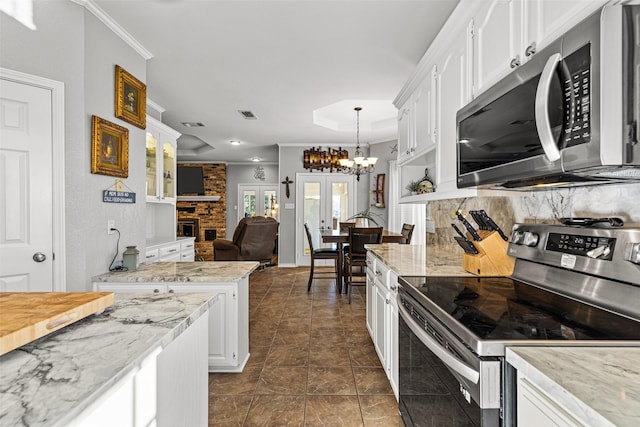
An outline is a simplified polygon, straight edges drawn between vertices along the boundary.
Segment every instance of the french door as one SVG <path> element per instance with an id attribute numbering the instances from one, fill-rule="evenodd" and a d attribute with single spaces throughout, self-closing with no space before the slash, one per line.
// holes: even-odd
<path id="1" fill-rule="evenodd" d="M 278 200 L 278 185 L 266 185 L 244 184 L 239 184 L 238 189 L 238 221 L 245 217 L 258 216 L 265 216 L 272 217 L 278 220 L 279 207 Z"/>
<path id="2" fill-rule="evenodd" d="M 353 175 L 312 173 L 298 173 L 296 177 L 297 185 L 296 204 L 296 265 L 310 265 L 310 250 L 303 224 L 308 223 L 312 235 L 314 247 L 322 246 L 319 230 L 339 230 L 339 223 L 345 221 L 354 213 L 356 197 L 355 190 L 355 179 Z"/>

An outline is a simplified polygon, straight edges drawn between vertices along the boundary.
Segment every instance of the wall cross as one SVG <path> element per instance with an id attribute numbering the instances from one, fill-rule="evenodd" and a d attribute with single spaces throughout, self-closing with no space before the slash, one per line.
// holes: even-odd
<path id="1" fill-rule="evenodd" d="M 287 198 L 291 197 L 290 196 L 290 189 L 289 185 L 293 183 L 293 181 L 288 178 L 290 177 L 286 176 L 285 180 L 281 182 L 281 183 L 286 185 L 285 192 Z"/>

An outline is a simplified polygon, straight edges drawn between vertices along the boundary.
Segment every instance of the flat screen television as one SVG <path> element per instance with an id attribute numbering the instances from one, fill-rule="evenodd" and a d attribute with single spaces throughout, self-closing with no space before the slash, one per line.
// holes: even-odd
<path id="1" fill-rule="evenodd" d="M 203 171 L 202 167 L 196 166 L 177 166 L 177 195 L 197 195 L 204 196 L 205 194 L 204 188 Z"/>

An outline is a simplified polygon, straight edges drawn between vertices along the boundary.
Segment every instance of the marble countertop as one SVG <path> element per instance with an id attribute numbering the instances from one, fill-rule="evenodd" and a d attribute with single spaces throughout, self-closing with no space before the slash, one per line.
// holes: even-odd
<path id="1" fill-rule="evenodd" d="M 236 281 L 247 276 L 260 266 L 258 262 L 252 261 L 206 261 L 204 262 L 161 262 L 142 264 L 134 271 L 111 272 L 93 277 L 92 282 L 189 282 L 204 282 L 215 283 Z"/>
<path id="2" fill-rule="evenodd" d="M 212 293 L 165 293 L 161 294 L 115 294 L 115 303 L 100 314 L 91 316 L 10 352 L 0 357 L 0 424 L 8 426 L 65 426 L 100 397 L 102 393 L 134 370 L 141 361 L 159 347 L 165 347 L 209 309 L 216 299 L 216 295 Z"/>
<path id="3" fill-rule="evenodd" d="M 599 426 L 637 426 L 640 422 L 640 347 L 509 347 L 506 352 L 506 360 L 542 390 L 551 396 L 556 403 L 588 425 Z"/>
<path id="4" fill-rule="evenodd" d="M 473 276 L 473 274 L 466 272 L 461 266 L 453 265 L 450 259 L 442 259 L 432 256 L 427 256 L 427 250 L 425 245 L 407 245 L 388 243 L 365 246 L 374 255 L 381 260 L 399 276 L 420 276 L 431 275 L 436 276 L 440 275 L 453 276 Z"/>

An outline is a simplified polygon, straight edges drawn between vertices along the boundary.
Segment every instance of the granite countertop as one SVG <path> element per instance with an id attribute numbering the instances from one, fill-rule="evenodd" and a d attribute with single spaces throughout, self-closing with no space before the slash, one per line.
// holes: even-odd
<path id="1" fill-rule="evenodd" d="M 217 298 L 215 293 L 164 293 L 160 294 L 115 294 L 115 304 L 103 312 L 86 318 L 10 352 L 0 357 L 0 424 L 8 426 L 65 426 L 102 395 L 108 389 L 135 369 L 150 354 L 159 347 L 165 347 L 208 310 Z"/>
<path id="2" fill-rule="evenodd" d="M 640 421 L 640 347 L 509 347 L 506 352 L 506 360 L 538 387 L 545 392 L 558 404 L 587 425 L 602 426 L 637 426 Z"/>
<path id="3" fill-rule="evenodd" d="M 466 272 L 461 265 L 452 265 L 453 261 L 448 258 L 443 259 L 431 256 L 427 256 L 427 250 L 425 245 L 408 245 L 388 243 L 367 245 L 365 246 L 374 255 L 381 260 L 399 276 L 422 276 L 431 275 L 436 276 L 440 275 L 453 276 L 473 276 L 473 274 Z"/>
<path id="4" fill-rule="evenodd" d="M 111 272 L 93 277 L 91 282 L 206 282 L 211 283 L 236 281 L 247 276 L 260 266 L 258 262 L 252 261 L 212 261 L 208 262 L 161 262 L 142 264 L 134 271 Z"/>

